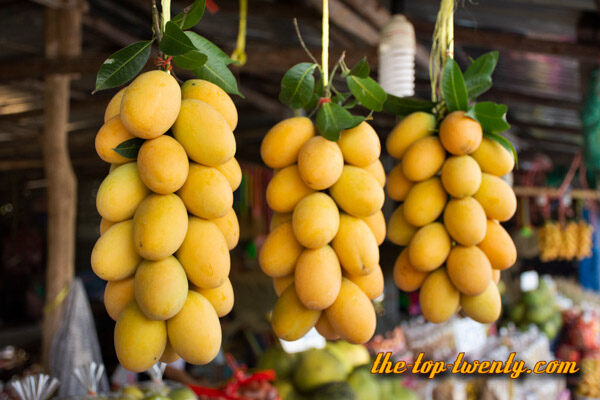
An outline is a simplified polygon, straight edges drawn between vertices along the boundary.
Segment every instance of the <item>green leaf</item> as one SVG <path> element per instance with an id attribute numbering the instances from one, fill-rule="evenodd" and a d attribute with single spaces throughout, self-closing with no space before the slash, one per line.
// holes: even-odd
<path id="1" fill-rule="evenodd" d="M 487 91 L 492 85 L 492 80 L 491 76 L 496 66 L 498 59 L 498 51 L 491 51 L 493 52 L 486 53 L 474 60 L 464 73 L 465 82 L 469 98 L 472 99 Z"/>
<path id="2" fill-rule="evenodd" d="M 353 119 L 353 120 L 352 124 L 348 125 L 345 129 L 351 129 L 357 126 L 361 123 L 366 120 L 366 117 L 358 115 L 352 115 Z"/>
<path id="3" fill-rule="evenodd" d="M 315 109 L 317 107 L 319 99 L 323 96 L 323 81 L 321 75 L 319 74 L 316 80 L 313 93 L 311 97 L 311 99 L 303 108 L 307 111 L 311 111 Z"/>
<path id="4" fill-rule="evenodd" d="M 207 55 L 209 61 L 217 60 L 227 65 L 228 65 L 234 62 L 230 57 L 214 44 L 207 39 L 191 31 L 186 31 L 185 34 L 190 40 L 195 48 L 201 52 Z"/>
<path id="5" fill-rule="evenodd" d="M 190 39 L 181 29 L 178 24 L 172 21 L 168 21 L 166 24 L 162 39 L 159 46 L 160 50 L 167 55 L 175 56 L 184 54 L 195 49 L 194 45 Z"/>
<path id="6" fill-rule="evenodd" d="M 360 78 L 365 78 L 369 77 L 370 72 L 370 68 L 368 63 L 365 57 L 355 64 L 349 72 L 350 75 L 356 76 Z"/>
<path id="7" fill-rule="evenodd" d="M 491 76 L 477 75 L 465 80 L 465 84 L 467 89 L 467 92 L 469 99 L 473 99 L 482 94 L 488 90 L 492 87 L 492 80 Z"/>
<path id="8" fill-rule="evenodd" d="M 494 103 L 495 102 L 479 102 L 472 105 L 465 114 L 466 115 L 478 121 L 481 125 L 484 132 L 495 134 L 503 132 L 510 128 L 510 124 L 506 120 L 506 115 L 507 109 L 506 105 Z"/>
<path id="9" fill-rule="evenodd" d="M 143 41 L 134 43 L 112 54 L 103 64 L 100 68 L 96 80 L 96 86 L 94 92 L 101 90 L 113 88 L 120 86 L 130 81 L 140 72 L 150 56 L 151 47 L 153 40 L 149 41 Z"/>
<path id="10" fill-rule="evenodd" d="M 360 104 L 369 109 L 375 111 L 382 111 L 387 95 L 385 92 L 376 81 L 369 77 L 365 78 L 360 78 L 356 76 L 349 75 L 346 79 L 349 89 Z"/>
<path id="11" fill-rule="evenodd" d="M 351 94 L 352 93 L 346 93 L 340 92 L 334 95 L 331 102 L 333 102 L 340 105 L 343 105 L 344 101 L 346 101 Z"/>
<path id="12" fill-rule="evenodd" d="M 354 98 L 353 97 L 350 101 L 343 105 L 344 108 L 349 110 L 353 108 L 357 105 L 357 100 Z"/>
<path id="13" fill-rule="evenodd" d="M 448 58 L 442 72 L 442 78 L 441 82 L 442 86 L 442 93 L 448 109 L 451 112 L 458 110 L 462 110 L 466 111 L 468 106 L 468 97 L 464 78 L 459 66 L 453 59 Z"/>
<path id="14" fill-rule="evenodd" d="M 205 64 L 208 58 L 205 54 L 202 53 L 198 50 L 192 50 L 182 55 L 172 57 L 174 62 L 178 67 L 188 70 L 191 70 L 199 68 Z"/>
<path id="15" fill-rule="evenodd" d="M 399 97 L 389 94 L 388 93 L 386 102 L 384 104 L 384 110 L 389 113 L 400 116 L 404 116 L 418 111 L 431 112 L 435 106 L 434 102 L 416 99 Z"/>
<path id="16" fill-rule="evenodd" d="M 499 143 L 511 152 L 514 158 L 515 162 L 515 164 L 518 164 L 518 155 L 516 150 L 512 143 L 506 138 L 505 137 L 501 135 L 496 133 L 484 132 L 484 136 Z"/>
<path id="17" fill-rule="evenodd" d="M 202 18 L 204 14 L 205 8 L 205 0 L 195 0 L 186 14 L 185 12 L 180 13 L 170 20 L 176 23 L 184 30 L 189 29 L 196 25 Z"/>
<path id="18" fill-rule="evenodd" d="M 207 62 L 201 67 L 193 71 L 197 77 L 211 82 L 220 87 L 228 93 L 238 95 L 244 97 L 239 91 L 236 79 L 232 72 L 228 69 L 226 64 L 217 60 L 212 60 L 209 58 Z"/>
<path id="19" fill-rule="evenodd" d="M 356 121 L 353 115 L 341 106 L 332 102 L 322 104 L 321 108 L 318 110 L 316 118 L 316 125 L 318 130 L 322 136 L 331 141 L 337 141 L 339 138 L 342 130 L 355 126 Z"/>
<path id="20" fill-rule="evenodd" d="M 283 77 L 281 83 L 281 89 L 279 95 L 279 100 L 293 109 L 300 109 L 307 105 L 311 100 L 313 94 L 315 83 L 313 73 L 317 65 L 313 63 L 301 63 L 294 66 L 287 71 Z"/>
<path id="21" fill-rule="evenodd" d="M 115 148 L 113 150 L 123 157 L 131 159 L 135 159 L 138 153 L 141 146 L 144 142 L 144 139 L 138 138 L 133 138 L 125 141 L 121 143 Z"/>

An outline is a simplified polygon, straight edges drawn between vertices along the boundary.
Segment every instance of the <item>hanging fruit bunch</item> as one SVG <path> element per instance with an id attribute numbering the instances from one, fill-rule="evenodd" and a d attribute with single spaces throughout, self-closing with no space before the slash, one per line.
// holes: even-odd
<path id="1" fill-rule="evenodd" d="M 386 139 L 387 152 L 399 162 L 388 175 L 387 194 L 400 203 L 388 223 L 388 239 L 403 248 L 394 265 L 394 279 L 399 288 L 408 292 L 420 290 L 419 296 L 422 313 L 431 322 L 443 322 L 460 310 L 473 319 L 486 323 L 495 321 L 500 315 L 501 302 L 497 284 L 501 271 L 512 266 L 516 260 L 516 250 L 512 239 L 500 223 L 509 220 L 516 211 L 516 198 L 512 189 L 501 177 L 513 169 L 516 156 L 513 146 L 500 134 L 510 127 L 505 118 L 507 106 L 488 102 L 475 102 L 476 97 L 492 86 L 491 76 L 497 62 L 498 52 L 487 53 L 472 62 L 464 74 L 452 57 L 452 38 L 448 34 L 452 21 L 454 1 L 443 0 L 435 30 L 431 61 L 433 102 L 389 96 L 385 109 L 403 118 Z"/>
<path id="2" fill-rule="evenodd" d="M 301 338 L 314 326 L 325 337 L 332 340 L 340 337 L 352 343 L 366 343 L 375 332 L 376 316 L 371 301 L 381 295 L 383 288 L 383 276 L 379 263 L 379 246 L 385 238 L 385 221 L 381 211 L 384 201 L 385 172 L 379 159 L 381 147 L 378 135 L 365 117 L 351 114 L 351 110 L 358 104 L 372 111 L 381 111 L 387 96 L 378 84 L 369 77 L 369 65 L 364 58 L 352 68 L 347 67 L 343 54 L 329 75 L 327 25 L 327 1 L 324 1 L 324 24 L 322 65 L 309 53 L 314 62 L 295 65 L 284 76 L 281 83 L 280 101 L 295 110 L 304 110 L 310 117 L 298 116 L 281 121 L 266 134 L 261 145 L 261 156 L 266 165 L 274 169 L 275 173 L 267 188 L 267 203 L 274 212 L 269 233 L 260 251 L 259 260 L 262 270 L 271 277 L 279 298 L 274 307 L 271 321 L 274 332 L 280 338 L 291 341 Z M 338 69 L 348 88 L 340 89 L 332 84 Z M 310 119 L 315 114 L 316 124 Z M 315 83 L 315 71 L 319 74 Z"/>
<path id="3" fill-rule="evenodd" d="M 96 91 L 127 85 L 114 96 L 107 106 L 104 123 L 94 140 L 98 156 L 111 165 L 110 172 L 98 189 L 95 203 L 102 218 L 100 226 L 101 235 L 92 250 L 91 265 L 96 275 L 107 281 L 104 297 L 107 312 L 116 322 L 114 338 L 117 356 L 123 367 L 133 371 L 145 371 L 158 361 L 171 362 L 181 357 L 191 364 L 206 364 L 216 356 L 221 346 L 221 330 L 219 318 L 229 313 L 233 305 L 233 291 L 228 276 L 230 268 L 229 250 L 236 246 L 239 236 L 238 220 L 232 208 L 234 191 L 241 182 L 241 170 L 235 158 L 236 145 L 233 132 L 239 119 L 235 106 L 227 92 L 238 94 L 236 80 L 227 67 L 231 62 L 230 58 L 206 39 L 187 29 L 195 25 L 204 13 L 204 1 L 196 1 L 182 13 L 170 19 L 170 1 L 162 1 L 162 21 L 154 7 L 155 27 L 153 40 L 132 44 L 112 55 L 101 67 L 97 77 Z M 156 63 L 163 68 L 139 74 L 149 57 L 155 40 L 161 53 Z M 180 86 L 171 69 L 171 63 L 194 73 L 199 79 L 188 80 Z"/>
<path id="4" fill-rule="evenodd" d="M 557 260 L 570 261 L 576 259 L 581 260 L 590 257 L 592 253 L 592 239 L 593 227 L 583 220 L 578 222 L 574 221 L 570 221 L 563 226 L 559 222 L 553 221 L 546 222 L 539 230 L 540 259 L 543 263 Z"/>

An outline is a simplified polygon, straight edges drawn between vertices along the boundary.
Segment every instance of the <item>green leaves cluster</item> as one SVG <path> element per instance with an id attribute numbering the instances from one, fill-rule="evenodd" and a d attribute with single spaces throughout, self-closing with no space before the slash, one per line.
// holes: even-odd
<path id="1" fill-rule="evenodd" d="M 204 14 L 205 6 L 205 0 L 197 0 L 165 25 L 164 30 L 150 40 L 133 43 L 111 55 L 103 64 L 98 72 L 95 91 L 113 88 L 126 84 L 138 75 L 150 57 L 152 45 L 157 37 L 161 37 L 159 48 L 165 57 L 172 56 L 172 62 L 181 69 L 190 70 L 199 78 L 204 79 L 216 84 L 229 93 L 241 95 L 238 89 L 236 79 L 227 66 L 234 62 L 213 43 L 192 31 L 187 31 L 200 21 Z"/>

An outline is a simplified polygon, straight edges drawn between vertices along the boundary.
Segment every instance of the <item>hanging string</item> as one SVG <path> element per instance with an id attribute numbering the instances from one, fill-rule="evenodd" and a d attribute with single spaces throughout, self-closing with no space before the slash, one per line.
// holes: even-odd
<path id="1" fill-rule="evenodd" d="M 323 0 L 322 21 L 322 64 L 323 82 L 325 94 L 325 97 L 329 97 L 329 70 L 328 66 L 329 62 L 329 5 L 328 0 Z"/>
<path id="2" fill-rule="evenodd" d="M 240 13 L 239 26 L 237 39 L 236 48 L 232 54 L 231 59 L 239 63 L 238 65 L 242 66 L 246 63 L 247 57 L 245 50 L 247 29 L 247 0 L 239 0 Z"/>
<path id="3" fill-rule="evenodd" d="M 441 78 L 441 73 L 448 58 L 453 58 L 454 54 L 454 31 L 453 27 L 454 23 L 454 0 L 441 0 L 440 9 L 437 16 L 432 42 L 429 64 L 429 70 L 431 89 L 431 93 L 432 101 L 437 102 L 439 97 Z"/>

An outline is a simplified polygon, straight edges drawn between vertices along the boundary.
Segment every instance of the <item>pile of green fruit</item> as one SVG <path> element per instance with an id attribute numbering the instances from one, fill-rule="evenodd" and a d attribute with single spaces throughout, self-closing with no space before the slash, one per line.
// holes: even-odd
<path id="1" fill-rule="evenodd" d="M 277 380 L 274 385 L 277 389 L 282 400 L 403 400 L 414 400 L 418 398 L 417 394 L 402 386 L 399 377 L 388 377 L 375 375 L 370 373 L 371 360 L 367 349 L 361 345 L 356 345 L 343 341 L 327 342 L 326 348 L 320 349 L 311 349 L 301 353 L 291 354 L 286 353 L 281 347 L 275 346 L 267 349 L 259 361 L 258 368 L 263 369 L 272 369 L 276 372 Z"/>
<path id="2" fill-rule="evenodd" d="M 144 386 L 128 385 L 123 387 L 119 390 L 117 399 L 120 400 L 197 400 L 197 397 L 193 391 L 187 387 L 177 387 L 171 388 L 161 383 L 159 384 L 152 384 Z"/>

